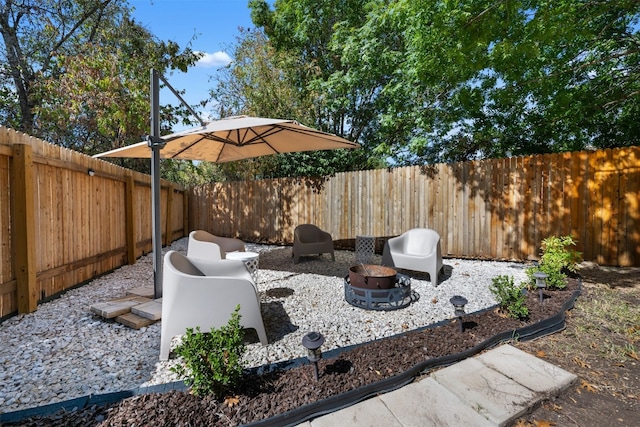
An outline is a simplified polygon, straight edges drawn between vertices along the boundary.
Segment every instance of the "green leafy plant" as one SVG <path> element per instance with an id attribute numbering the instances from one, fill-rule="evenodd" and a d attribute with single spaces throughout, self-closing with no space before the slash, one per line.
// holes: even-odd
<path id="1" fill-rule="evenodd" d="M 489 289 L 495 297 L 501 308 L 507 312 L 508 316 L 518 319 L 522 319 L 528 317 L 529 311 L 525 304 L 526 299 L 526 295 L 523 291 L 523 287 L 515 285 L 513 277 L 505 275 L 500 275 L 493 278 Z"/>
<path id="2" fill-rule="evenodd" d="M 566 284 L 567 272 L 577 272 L 577 263 L 581 261 L 581 253 L 570 249 L 571 246 L 575 246 L 576 243 L 571 236 L 552 236 L 543 240 L 541 249 L 542 253 L 539 265 L 527 269 L 526 273 L 529 279 L 528 283 L 530 288 L 535 288 L 535 282 L 534 273 L 539 272 L 543 272 L 547 274 L 546 284 L 549 289 L 562 289 L 566 288 Z"/>
<path id="3" fill-rule="evenodd" d="M 178 364 L 170 369 L 184 379 L 185 383 L 192 388 L 192 392 L 198 396 L 213 394 L 219 398 L 229 395 L 236 386 L 243 373 L 242 358 L 245 351 L 244 338 L 244 332 L 240 324 L 239 304 L 232 314 L 228 324 L 217 329 L 212 327 L 210 333 L 201 333 L 199 327 L 187 329 L 181 343 L 174 351 L 183 358 L 183 364 Z"/>

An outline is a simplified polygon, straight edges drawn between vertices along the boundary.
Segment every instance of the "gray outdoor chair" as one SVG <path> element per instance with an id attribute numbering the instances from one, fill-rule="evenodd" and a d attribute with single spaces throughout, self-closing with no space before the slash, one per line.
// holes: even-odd
<path id="1" fill-rule="evenodd" d="M 423 228 L 416 228 L 407 231 L 398 237 L 390 238 L 386 244 L 383 252 L 382 265 L 391 266 L 416 271 L 425 272 L 429 274 L 431 282 L 434 286 L 438 286 L 438 274 L 442 270 L 443 264 L 440 242 L 440 236 L 435 230 Z"/>
<path id="2" fill-rule="evenodd" d="M 331 235 L 312 224 L 302 224 L 297 226 L 294 232 L 294 239 L 292 251 L 292 255 L 294 259 L 294 263 L 298 264 L 300 256 L 305 255 L 312 255 L 326 253 L 330 253 L 334 262 L 335 260 L 333 241 Z"/>

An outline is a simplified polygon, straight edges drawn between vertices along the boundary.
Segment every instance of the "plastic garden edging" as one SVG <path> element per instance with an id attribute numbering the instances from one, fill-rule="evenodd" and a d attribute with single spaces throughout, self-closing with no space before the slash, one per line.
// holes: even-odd
<path id="1" fill-rule="evenodd" d="M 581 293 L 582 285 L 581 279 L 578 288 L 563 305 L 559 313 L 549 318 L 521 328 L 501 333 L 463 352 L 431 359 L 415 365 L 405 372 L 369 385 L 327 398 L 269 418 L 244 425 L 245 427 L 280 426 L 286 427 L 294 426 L 317 417 L 348 407 L 373 396 L 393 391 L 412 382 L 420 374 L 441 367 L 447 366 L 473 356 L 482 351 L 514 338 L 521 341 L 527 341 L 560 331 L 565 328 L 566 312 L 574 307 L 576 300 Z"/>
<path id="2" fill-rule="evenodd" d="M 485 350 L 512 339 L 527 341 L 561 331 L 565 328 L 566 312 L 574 307 L 576 300 L 581 293 L 582 283 L 580 278 L 578 288 L 562 306 L 560 312 L 555 315 L 531 325 L 501 333 L 463 352 L 430 359 L 415 365 L 407 371 L 389 378 L 321 400 L 269 418 L 243 425 L 246 427 L 293 426 L 318 417 L 353 405 L 368 398 L 395 390 L 412 382 L 419 375 L 440 367 L 447 366 L 473 356 Z M 183 381 L 97 395 L 91 395 L 29 409 L 0 414 L 0 423 L 15 423 L 29 417 L 51 415 L 61 410 L 70 411 L 84 409 L 96 405 L 115 403 L 127 398 L 141 394 L 167 392 L 173 390 L 188 390 Z M 291 368 L 305 363 L 305 357 L 279 363 L 273 366 Z M 356 345 L 333 350 L 324 353 L 328 359 L 364 344 Z M 420 329 L 432 328 L 447 322 L 443 321 Z"/>

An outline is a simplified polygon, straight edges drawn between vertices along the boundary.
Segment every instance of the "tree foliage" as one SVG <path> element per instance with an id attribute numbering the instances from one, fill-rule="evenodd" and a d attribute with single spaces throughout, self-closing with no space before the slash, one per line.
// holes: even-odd
<path id="1" fill-rule="evenodd" d="M 220 113 L 221 117 L 244 114 L 253 116 L 292 119 L 306 125 L 316 126 L 325 131 L 331 131 L 324 122 L 318 120 L 315 104 L 317 98 L 316 93 L 301 89 L 296 83 L 302 70 L 296 60 L 283 53 L 276 50 L 267 39 L 262 31 L 242 29 L 231 49 L 234 60 L 229 66 L 219 72 L 216 78 L 217 84 L 211 95 L 221 107 Z M 338 150 L 334 151 L 309 152 L 285 154 L 255 158 L 216 166 L 226 179 L 233 180 L 295 176 L 323 176 L 346 170 L 363 169 L 372 164 L 371 154 L 361 150 Z"/>
<path id="2" fill-rule="evenodd" d="M 121 0 L 67 0 L 63 1 L 43 0 L 0 0 L 0 30 L 2 37 L 0 55 L 5 62 L 0 72 L 0 119 L 2 123 L 60 145 L 88 154 L 93 154 L 137 142 L 149 131 L 149 71 L 152 67 L 164 72 L 176 69 L 184 71 L 198 59 L 198 55 L 189 48 L 183 49 L 171 41 L 161 41 L 131 18 L 128 2 Z M 185 118 L 184 110 L 165 106 L 162 111 L 164 129 Z M 149 161 L 116 160 L 116 162 L 145 172 L 149 170 Z"/>
<path id="3" fill-rule="evenodd" d="M 584 0 L 464 0 L 458 1 L 400 0 L 277 0 L 272 8 L 263 0 L 250 0 L 254 24 L 262 28 L 277 51 L 287 53 L 291 62 L 306 65 L 298 68 L 296 84 L 300 91 L 314 91 L 317 118 L 339 132 L 346 132 L 379 154 L 387 156 L 396 164 L 448 161 L 640 144 L 640 65 L 640 4 L 635 0 L 600 2 Z"/>

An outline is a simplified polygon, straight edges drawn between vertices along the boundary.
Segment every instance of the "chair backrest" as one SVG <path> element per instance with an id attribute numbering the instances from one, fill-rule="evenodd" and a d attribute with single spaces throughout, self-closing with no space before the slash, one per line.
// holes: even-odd
<path id="1" fill-rule="evenodd" d="M 207 232 L 202 230 L 194 230 L 189 235 L 187 251 L 187 256 L 192 259 L 198 258 L 208 260 L 219 260 L 224 259 L 225 254 L 221 247 L 216 243 L 214 243 L 212 239 L 214 236 Z"/>
<path id="2" fill-rule="evenodd" d="M 190 237 L 196 240 L 201 241 L 213 243 L 215 243 L 215 236 L 203 230 L 195 230 L 190 233 Z"/>
<path id="3" fill-rule="evenodd" d="M 405 249 L 406 253 L 417 254 L 429 254 L 437 244 L 440 239 L 439 235 L 435 230 L 423 228 L 417 228 L 406 231 Z"/>
<path id="4" fill-rule="evenodd" d="M 320 239 L 323 230 L 312 224 L 300 224 L 295 228 L 294 232 L 294 236 L 301 242 L 318 242 Z"/>
<path id="5" fill-rule="evenodd" d="M 195 266 L 183 255 L 179 253 L 174 251 L 169 251 L 165 257 L 165 268 L 169 268 L 174 270 L 180 273 L 193 276 L 204 276 L 204 274 Z"/>

